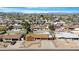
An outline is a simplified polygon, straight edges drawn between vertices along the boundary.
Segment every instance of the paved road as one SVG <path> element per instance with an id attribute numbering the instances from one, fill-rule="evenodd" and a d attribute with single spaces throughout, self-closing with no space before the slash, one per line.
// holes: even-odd
<path id="1" fill-rule="evenodd" d="M 51 41 L 53 40 L 42 40 L 41 43 L 41 48 L 47 49 L 51 49 L 56 47 L 55 46 L 53 42 Z"/>

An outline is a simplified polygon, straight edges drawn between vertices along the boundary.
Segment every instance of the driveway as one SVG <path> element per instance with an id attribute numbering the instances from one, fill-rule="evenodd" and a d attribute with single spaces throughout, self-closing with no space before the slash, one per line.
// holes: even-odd
<path id="1" fill-rule="evenodd" d="M 50 49 L 55 48 L 55 46 L 53 42 L 51 41 L 53 40 L 41 40 L 41 48 L 46 49 Z"/>

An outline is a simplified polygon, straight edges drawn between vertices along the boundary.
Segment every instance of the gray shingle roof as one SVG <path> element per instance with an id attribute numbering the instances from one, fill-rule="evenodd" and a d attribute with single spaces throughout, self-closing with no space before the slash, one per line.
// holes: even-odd
<path id="1" fill-rule="evenodd" d="M 56 37 L 61 38 L 79 38 L 79 36 L 73 33 L 65 32 L 58 32 L 54 35 L 56 35 Z"/>

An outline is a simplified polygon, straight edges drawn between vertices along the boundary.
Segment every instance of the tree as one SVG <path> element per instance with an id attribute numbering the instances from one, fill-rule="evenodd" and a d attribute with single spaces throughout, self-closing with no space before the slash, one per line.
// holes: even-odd
<path id="1" fill-rule="evenodd" d="M 52 31 L 55 31 L 55 26 L 53 25 L 49 25 L 49 29 Z"/>
<path id="2" fill-rule="evenodd" d="M 59 20 L 63 20 L 64 19 L 60 16 Z"/>
<path id="3" fill-rule="evenodd" d="M 53 39 L 56 39 L 54 31 L 55 31 L 55 26 L 53 25 L 49 25 L 49 28 L 51 32 L 50 31 L 51 35 L 52 33 Z"/>
<path id="4" fill-rule="evenodd" d="M 12 30 L 13 28 L 13 26 L 10 26 L 9 29 Z"/>
<path id="5" fill-rule="evenodd" d="M 30 24 L 26 21 L 21 23 L 23 24 L 22 25 L 24 29 L 26 29 L 28 35 L 28 31 L 29 33 L 31 31 L 30 26 Z"/>
<path id="6" fill-rule="evenodd" d="M 77 15 L 75 14 L 73 14 L 73 19 L 75 17 L 76 19 Z"/>

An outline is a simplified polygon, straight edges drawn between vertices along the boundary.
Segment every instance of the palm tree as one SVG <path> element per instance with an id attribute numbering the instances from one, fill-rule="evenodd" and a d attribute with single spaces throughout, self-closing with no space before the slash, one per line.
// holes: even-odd
<path id="1" fill-rule="evenodd" d="M 55 33 L 55 26 L 53 25 L 49 25 L 50 32 L 53 37 L 53 39 L 56 39 L 55 35 L 54 31 Z"/>
<path id="2" fill-rule="evenodd" d="M 24 29 L 26 29 L 28 35 L 28 31 L 29 33 L 31 31 L 30 26 L 30 24 L 26 21 L 21 23 L 23 24 L 22 25 Z"/>

